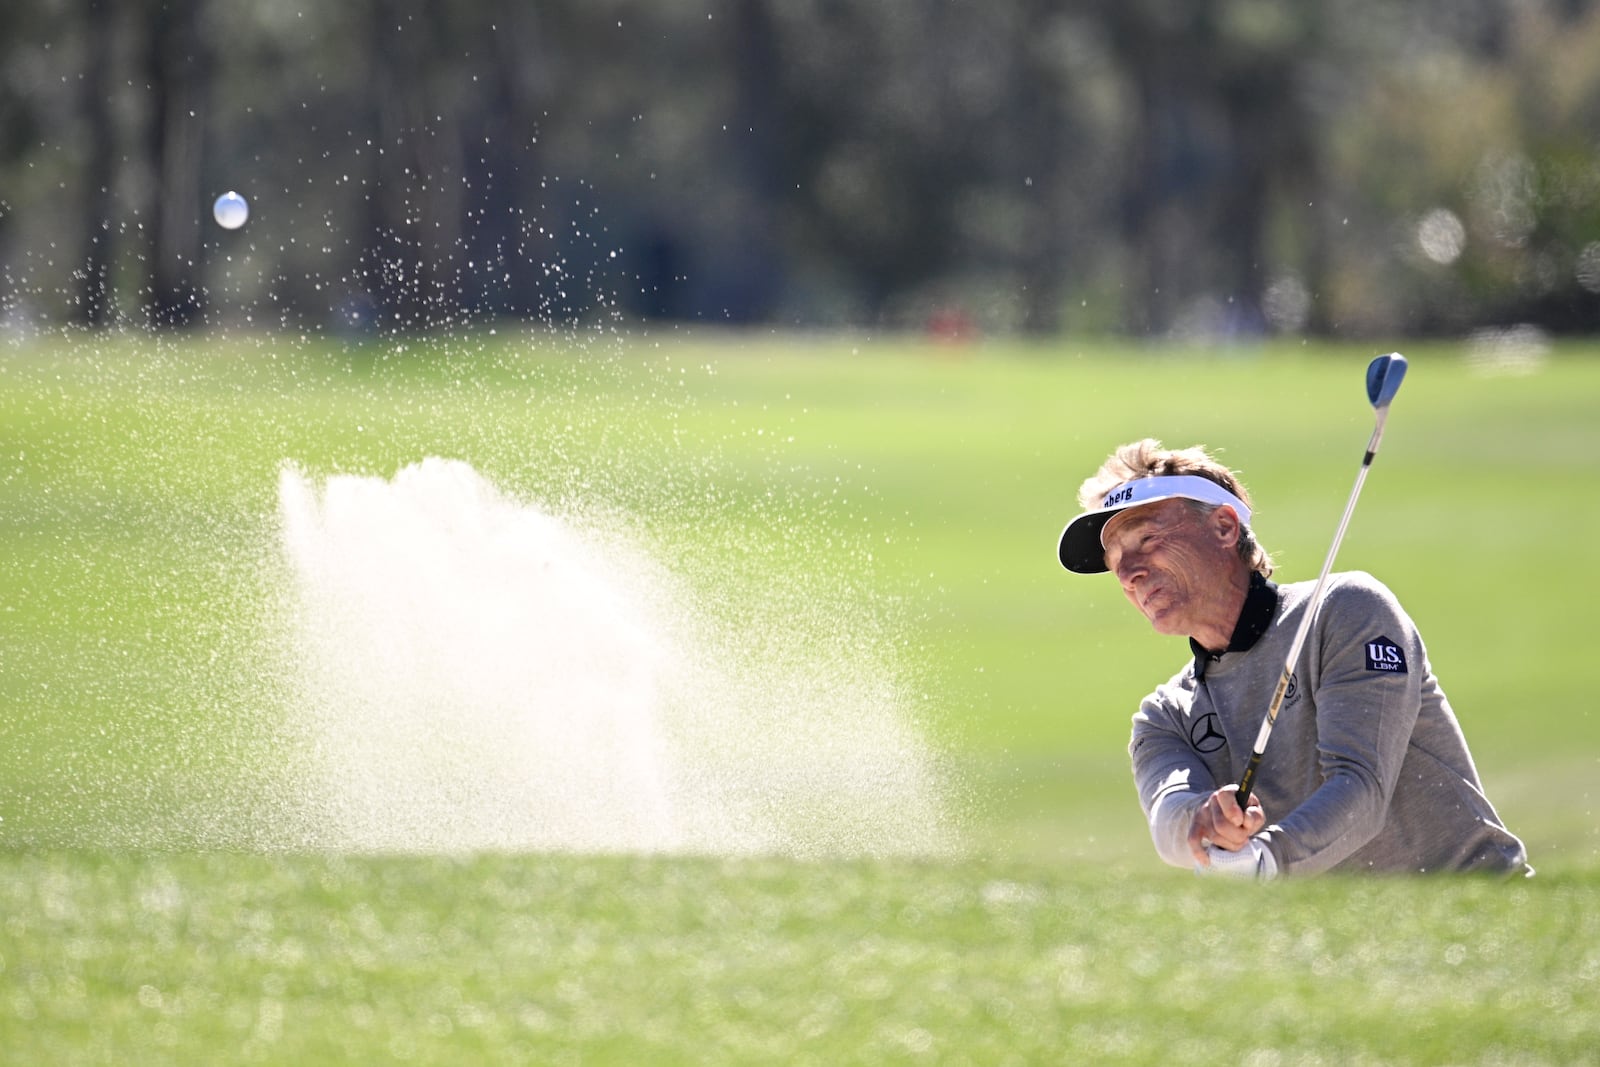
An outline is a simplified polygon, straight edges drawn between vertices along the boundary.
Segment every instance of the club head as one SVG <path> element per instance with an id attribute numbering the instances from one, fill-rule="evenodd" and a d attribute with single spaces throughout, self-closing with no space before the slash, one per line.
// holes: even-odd
<path id="1" fill-rule="evenodd" d="M 1372 406 L 1377 409 L 1386 408 L 1395 396 L 1403 380 L 1407 367 L 1407 359 L 1398 353 L 1392 353 L 1375 358 L 1369 365 L 1366 376 L 1367 392 Z"/>

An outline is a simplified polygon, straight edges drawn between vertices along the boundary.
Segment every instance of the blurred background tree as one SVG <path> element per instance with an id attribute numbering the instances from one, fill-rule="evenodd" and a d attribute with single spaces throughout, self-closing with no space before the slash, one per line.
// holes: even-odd
<path id="1" fill-rule="evenodd" d="M 9 0 L 0 13 L 0 317 L 11 323 L 238 324 L 304 330 L 408 330 L 511 315 L 573 325 L 618 320 L 1039 333 L 1078 331 L 1208 339 L 1283 334 L 1450 334 L 1517 323 L 1576 333 L 1600 325 L 1600 9 L 1591 0 L 1353 0 L 1333 7 L 1274 0 L 897 0 L 867 5 L 836 0 L 366 0 L 313 6 L 281 0 Z M 232 188 L 251 200 L 250 223 L 231 233 L 210 221 L 210 201 Z"/>

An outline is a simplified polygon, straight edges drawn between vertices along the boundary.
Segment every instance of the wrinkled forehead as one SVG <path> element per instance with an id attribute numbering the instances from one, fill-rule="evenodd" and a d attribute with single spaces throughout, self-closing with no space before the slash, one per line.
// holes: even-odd
<path id="1" fill-rule="evenodd" d="M 1112 515 L 1102 528 L 1100 539 L 1102 548 L 1109 549 L 1117 538 L 1133 535 L 1152 526 L 1162 528 L 1180 521 L 1187 512 L 1187 501 L 1179 498 L 1169 498 L 1129 508 Z"/>

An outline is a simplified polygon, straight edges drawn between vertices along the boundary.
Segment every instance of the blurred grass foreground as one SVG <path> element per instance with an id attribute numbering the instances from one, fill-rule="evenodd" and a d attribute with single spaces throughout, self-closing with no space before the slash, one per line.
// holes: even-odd
<path id="1" fill-rule="evenodd" d="M 588 341 L 489 333 L 357 343 L 76 334 L 0 346 L 0 1041 L 8 1062 L 931 1062 L 1594 1063 L 1600 950 L 1593 900 L 1600 857 L 1593 796 L 1600 735 L 1583 680 L 1600 506 L 1594 499 L 1600 362 L 1582 345 L 1518 354 L 1431 344 L 1406 349 L 1413 370 L 1339 561 L 1380 575 L 1415 615 L 1501 815 L 1528 843 L 1540 876 L 1516 887 L 1428 879 L 1219 887 L 1161 867 L 1148 846 L 1126 771 L 1127 715 L 1184 650 L 1148 633 L 1112 584 L 1063 576 L 1052 552 L 1078 483 L 1116 443 L 1143 435 L 1222 448 L 1258 499 L 1258 528 L 1288 581 L 1316 572 L 1370 426 L 1362 347 L 1289 344 L 1215 352 L 1087 342 L 952 345 L 857 338 L 674 334 Z M 1221 1030 L 1188 994 L 1215 983 L 1253 990 L 1250 1013 Z M 449 493 L 399 498 L 397 489 L 441 472 Z"/>

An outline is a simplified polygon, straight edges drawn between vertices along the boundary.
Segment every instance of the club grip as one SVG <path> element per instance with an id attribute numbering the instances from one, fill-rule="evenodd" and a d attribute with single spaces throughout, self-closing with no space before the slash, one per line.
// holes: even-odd
<path id="1" fill-rule="evenodd" d="M 1258 749 L 1252 753 L 1238 787 L 1236 798 L 1241 809 L 1247 809 L 1249 798 L 1253 790 L 1253 785 L 1264 753 Z"/>

